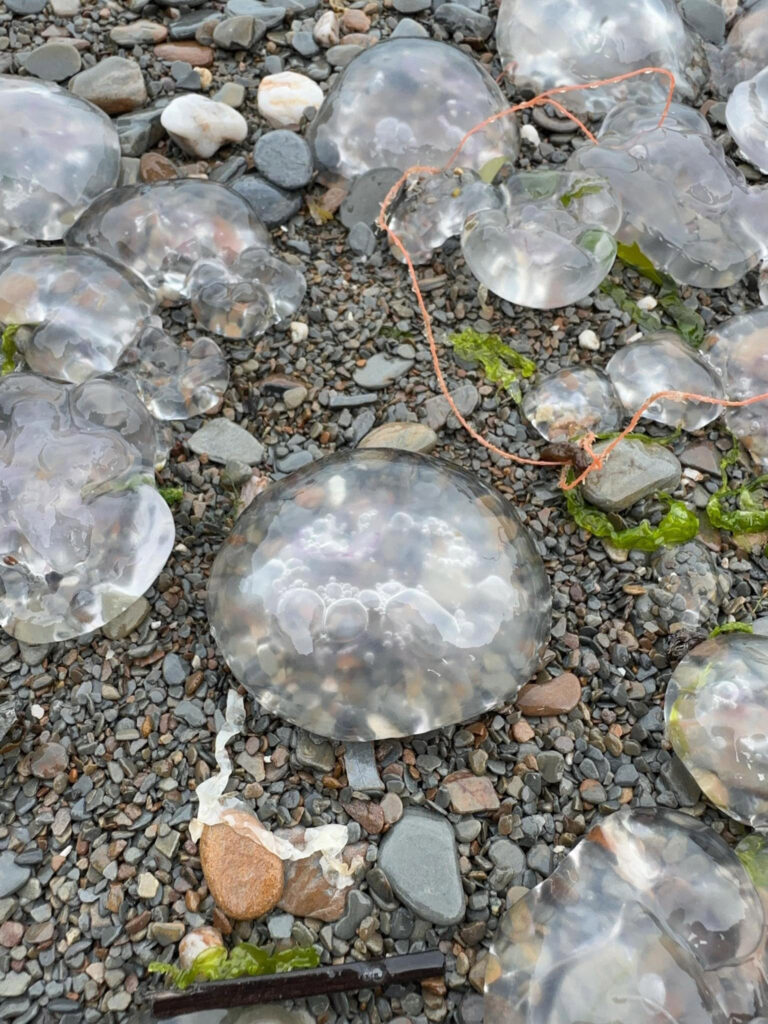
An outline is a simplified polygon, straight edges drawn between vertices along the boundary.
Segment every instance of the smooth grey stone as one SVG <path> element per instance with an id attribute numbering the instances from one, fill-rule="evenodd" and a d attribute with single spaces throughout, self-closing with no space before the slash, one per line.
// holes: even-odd
<path id="1" fill-rule="evenodd" d="M 421 12 L 428 10 L 432 7 L 432 0 L 394 0 L 393 5 L 395 10 L 402 14 L 408 15 Z"/>
<path id="2" fill-rule="evenodd" d="M 408 808 L 402 817 L 385 836 L 380 845 L 378 863 L 395 893 L 417 916 L 440 926 L 447 926 L 458 922 L 464 915 L 465 901 L 453 828 L 446 819 L 417 808 Z"/>
<path id="3" fill-rule="evenodd" d="M 0 898 L 11 896 L 24 886 L 32 875 L 29 867 L 16 864 L 14 854 L 9 851 L 0 852 Z"/>
<path id="4" fill-rule="evenodd" d="M 427 425 L 437 431 L 446 424 L 451 414 L 451 408 L 443 395 L 439 395 L 427 400 L 424 404 Z M 467 384 L 459 387 L 451 392 L 451 397 L 462 416 L 469 416 L 475 409 L 480 399 L 479 393 L 475 385 Z"/>
<path id="5" fill-rule="evenodd" d="M 163 7 L 175 7 L 182 10 L 196 8 L 202 5 L 207 0 L 153 0 L 157 5 Z"/>
<path id="6" fill-rule="evenodd" d="M 349 192 L 342 203 L 339 212 L 339 218 L 344 226 L 350 229 L 359 223 L 374 225 L 380 213 L 381 206 L 389 191 L 402 175 L 397 168 L 376 168 L 361 175 L 352 181 Z"/>
<path id="7" fill-rule="evenodd" d="M 376 245 L 376 240 L 372 230 L 368 225 L 362 222 L 359 222 L 350 229 L 347 240 L 349 248 L 358 255 L 368 257 L 374 252 Z"/>
<path id="8" fill-rule="evenodd" d="M 485 40 L 493 33 L 494 22 L 488 17 L 460 4 L 448 2 L 441 5 L 434 13 L 434 20 L 453 32 L 460 32 L 464 35 Z"/>
<path id="9" fill-rule="evenodd" d="M 604 511 L 620 512 L 630 507 L 639 500 L 658 491 L 669 491 L 674 489 L 680 481 L 682 468 L 676 456 L 664 446 L 632 439 L 626 439 L 614 449 L 601 470 L 590 473 L 583 485 L 583 493 L 586 500 Z M 610 442 L 606 441 L 594 448 L 597 453 L 601 453 Z"/>
<path id="10" fill-rule="evenodd" d="M 316 55 L 321 49 L 314 39 L 311 32 L 305 30 L 294 32 L 291 38 L 291 45 L 301 56 L 310 57 Z"/>
<path id="11" fill-rule="evenodd" d="M 211 8 L 200 8 L 183 15 L 178 19 L 170 23 L 168 37 L 172 41 L 176 41 L 194 39 L 196 31 L 206 22 L 221 20 L 224 16 L 222 12 Z"/>
<path id="12" fill-rule="evenodd" d="M 190 437 L 188 443 L 190 448 L 197 454 L 207 454 L 212 461 L 225 465 L 232 461 L 240 461 L 250 465 L 260 462 L 264 454 L 264 447 L 258 440 L 241 427 L 224 417 L 220 417 L 208 422 Z"/>
<path id="13" fill-rule="evenodd" d="M 410 18 L 407 17 L 400 20 L 390 37 L 391 39 L 406 37 L 425 38 L 429 37 L 429 32 L 423 25 Z"/>
<path id="14" fill-rule="evenodd" d="M 175 652 L 171 652 L 165 655 L 162 667 L 163 677 L 166 683 L 170 685 L 181 685 L 185 680 L 188 674 L 188 670 L 183 660 Z"/>
<path id="15" fill-rule="evenodd" d="M 549 784 L 557 784 L 562 780 L 565 769 L 565 763 L 563 755 L 556 751 L 540 751 L 536 756 L 539 770 L 544 781 Z"/>
<path id="16" fill-rule="evenodd" d="M 284 21 L 287 9 L 283 6 L 272 6 L 257 0 L 228 0 L 226 7 L 226 13 L 233 16 L 238 15 L 245 15 L 253 17 L 265 25 L 267 29 L 276 27 Z"/>
<path id="17" fill-rule="evenodd" d="M 413 367 L 414 360 L 392 356 L 387 353 L 377 353 L 368 359 L 364 367 L 357 368 L 353 374 L 353 379 L 358 386 L 367 390 L 377 390 L 385 388 L 405 374 Z"/>
<path id="18" fill-rule="evenodd" d="M 324 774 L 330 773 L 335 763 L 335 755 L 331 743 L 326 740 L 315 741 L 305 730 L 299 730 L 297 739 L 296 758 L 300 765 L 310 768 L 314 771 Z"/>
<path id="19" fill-rule="evenodd" d="M 282 473 L 289 473 L 301 468 L 306 465 L 310 464 L 313 460 L 313 456 L 308 450 L 298 450 L 277 461 L 276 466 L 277 470 Z"/>
<path id="20" fill-rule="evenodd" d="M 220 48 L 230 50 L 248 50 L 254 42 L 256 36 L 255 19 L 249 15 L 237 15 L 225 19 L 216 24 L 213 31 L 213 43 Z"/>
<path id="21" fill-rule="evenodd" d="M 10 12 L 22 15 L 27 15 L 40 13 L 45 7 L 47 0 L 6 0 L 6 6 Z"/>
<path id="22" fill-rule="evenodd" d="M 79 51 L 70 43 L 62 41 L 52 40 L 37 48 L 24 56 L 23 65 L 27 73 L 45 81 L 58 82 L 65 81 L 80 70 L 82 63 Z"/>
<path id="23" fill-rule="evenodd" d="M 294 132 L 282 129 L 267 132 L 258 139 L 253 148 L 253 157 L 256 168 L 267 180 L 281 188 L 292 190 L 303 188 L 311 180 L 314 169 L 314 162 L 312 152 L 306 141 Z"/>
<path id="24" fill-rule="evenodd" d="M 500 838 L 493 841 L 489 847 L 487 855 L 496 868 L 500 868 L 515 874 L 521 874 L 525 869 L 525 855 L 518 845 L 508 839 Z"/>
<path id="25" fill-rule="evenodd" d="M 163 137 L 165 133 L 161 123 L 162 112 L 168 101 L 150 107 L 119 116 L 113 122 L 119 137 L 122 155 L 130 157 L 139 157 L 158 143 Z"/>
<path id="26" fill-rule="evenodd" d="M 344 760 L 347 775 L 348 785 L 352 790 L 367 793 L 382 792 L 385 788 L 384 784 L 380 777 L 376 762 L 374 746 L 372 742 L 346 742 Z"/>
<path id="27" fill-rule="evenodd" d="M 706 41 L 720 46 L 725 41 L 726 25 L 726 16 L 722 4 L 713 0 L 678 0 L 678 5 L 681 13 L 690 26 L 696 30 Z"/>
<path id="28" fill-rule="evenodd" d="M 362 45 L 347 43 L 349 44 L 339 44 L 330 48 L 326 52 L 326 59 L 331 66 L 341 68 L 345 67 L 365 49 Z"/>
<path id="29" fill-rule="evenodd" d="M 553 856 L 552 851 L 549 846 L 544 843 L 540 843 L 529 849 L 527 857 L 527 864 L 533 870 L 546 877 L 551 873 L 553 865 Z"/>
<path id="30" fill-rule="evenodd" d="M 373 900 L 366 894 L 353 889 L 348 896 L 344 915 L 338 920 L 334 927 L 334 931 L 337 937 L 346 941 L 353 938 L 361 922 L 373 912 Z"/>
<path id="31" fill-rule="evenodd" d="M 183 700 L 173 709 L 173 713 L 176 718 L 181 720 L 191 727 L 196 728 L 202 727 L 206 722 L 206 716 L 199 706 L 191 701 L 187 700 Z"/>
<path id="32" fill-rule="evenodd" d="M 173 79 L 180 88 L 197 91 L 200 90 L 202 85 L 199 72 L 193 67 L 185 61 L 174 61 L 170 66 L 170 72 Z"/>
<path id="33" fill-rule="evenodd" d="M 300 193 L 291 193 L 279 188 L 257 174 L 246 174 L 233 183 L 231 187 L 246 199 L 255 212 L 269 228 L 285 223 L 301 209 L 302 198 Z"/>

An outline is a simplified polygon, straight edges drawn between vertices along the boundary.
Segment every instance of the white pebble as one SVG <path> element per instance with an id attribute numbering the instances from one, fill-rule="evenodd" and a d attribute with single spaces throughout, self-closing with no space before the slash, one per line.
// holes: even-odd
<path id="1" fill-rule="evenodd" d="M 648 311 L 655 309 L 658 303 L 656 298 L 651 295 L 646 295 L 637 301 L 638 308 Z"/>
<path id="2" fill-rule="evenodd" d="M 521 138 L 524 141 L 535 147 L 540 146 L 540 136 L 535 126 L 530 124 L 524 124 L 521 128 L 520 132 Z"/>
<path id="3" fill-rule="evenodd" d="M 600 347 L 600 342 L 596 333 L 590 329 L 586 329 L 580 333 L 578 339 L 580 347 L 592 351 L 598 351 Z"/>
<path id="4" fill-rule="evenodd" d="M 339 23 L 336 14 L 331 10 L 326 10 L 318 19 L 314 27 L 313 34 L 314 41 L 319 45 L 328 48 L 339 43 Z"/>
<path id="5" fill-rule="evenodd" d="M 302 322 L 291 322 L 290 328 L 291 340 L 295 343 L 303 342 L 308 336 L 308 325 Z"/>
<path id="6" fill-rule="evenodd" d="M 40 720 L 44 717 L 45 713 L 44 709 L 38 704 L 33 704 L 30 710 L 33 717 Z"/>
<path id="7" fill-rule="evenodd" d="M 298 126 L 305 111 L 311 107 L 318 110 L 323 101 L 323 92 L 318 84 L 306 76 L 293 72 L 287 71 L 264 77 L 260 82 L 257 95 L 258 112 L 267 120 L 272 127 L 293 128 Z"/>
<path id="8" fill-rule="evenodd" d="M 161 123 L 174 142 L 187 153 L 204 159 L 211 158 L 226 142 L 241 142 L 246 138 L 248 129 L 245 119 L 238 111 L 227 105 L 196 94 L 190 93 L 176 98 L 170 102 L 161 114 Z"/>

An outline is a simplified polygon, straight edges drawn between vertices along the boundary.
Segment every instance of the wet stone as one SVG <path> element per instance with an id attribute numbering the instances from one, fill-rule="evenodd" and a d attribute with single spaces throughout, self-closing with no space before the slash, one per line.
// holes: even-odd
<path id="1" fill-rule="evenodd" d="M 204 874 L 212 895 L 217 904 L 227 915 L 236 920 L 252 920 L 271 910 L 279 901 L 283 891 L 284 880 L 283 863 L 279 858 L 241 830 L 248 815 L 238 811 L 228 811 L 226 821 L 213 826 L 205 826 L 200 844 L 200 855 Z"/>
<path id="2" fill-rule="evenodd" d="M 345 743 L 344 763 L 349 787 L 355 792 L 372 793 L 383 791 L 385 787 L 380 777 L 376 761 L 375 752 L 373 743 Z"/>
<path id="3" fill-rule="evenodd" d="M 146 83 L 138 62 L 116 56 L 110 56 L 76 75 L 69 83 L 69 88 L 75 95 L 87 100 L 110 115 L 125 113 L 143 105 L 147 99 Z"/>
<path id="4" fill-rule="evenodd" d="M 320 736 L 356 741 L 425 732 L 445 722 L 467 719 L 513 694 L 536 666 L 549 619 L 549 590 L 539 557 L 508 503 L 450 464 L 404 452 L 356 449 L 309 465 L 257 497 L 242 516 L 215 561 L 209 587 L 209 616 L 217 641 L 236 677 L 270 710 Z M 432 536 L 452 555 L 432 564 Z M 382 630 L 393 635 L 397 643 L 385 645 Z"/>
<path id="5" fill-rule="evenodd" d="M 540 716 L 564 714 L 573 709 L 581 698 L 581 687 L 577 676 L 571 673 L 564 673 L 559 676 L 544 683 L 531 683 L 523 687 L 516 700 L 516 706 L 524 714 L 530 716 Z"/>
<path id="6" fill-rule="evenodd" d="M 233 183 L 232 188 L 246 199 L 256 215 L 269 227 L 277 226 L 290 220 L 302 207 L 302 194 L 292 193 L 279 188 L 256 174 L 246 174 Z"/>
<path id="7" fill-rule="evenodd" d="M 301 765 L 317 772 L 326 774 L 331 771 L 335 763 L 335 756 L 332 745 L 326 741 L 317 742 L 307 733 L 302 730 L 298 734 L 296 750 L 296 758 Z"/>
<path id="8" fill-rule="evenodd" d="M 361 256 L 366 257 L 372 255 L 376 247 L 376 239 L 374 234 L 370 227 L 366 224 L 360 222 L 353 225 L 349 233 L 347 240 L 347 244 L 352 251 Z"/>
<path id="9" fill-rule="evenodd" d="M 443 394 L 429 399 L 424 404 L 427 426 L 436 431 L 445 426 L 451 416 L 451 407 Z M 477 406 L 480 400 L 479 392 L 473 384 L 467 384 L 460 387 L 451 392 L 451 396 L 460 413 L 465 417 L 471 415 Z"/>
<path id="10" fill-rule="evenodd" d="M 365 918 L 372 913 L 374 905 L 370 897 L 364 893 L 352 889 L 348 895 L 345 913 L 334 926 L 334 933 L 343 940 L 353 939 L 359 926 Z"/>
<path id="11" fill-rule="evenodd" d="M 407 359 L 391 356 L 385 353 L 377 353 L 368 359 L 365 366 L 354 371 L 353 378 L 358 386 L 367 390 L 376 390 L 387 387 L 393 382 L 408 373 L 413 365 L 413 359 Z"/>
<path id="12" fill-rule="evenodd" d="M 409 809 L 385 837 L 380 845 L 379 865 L 399 899 L 419 917 L 442 927 L 456 923 L 463 917 L 465 902 L 453 830 L 445 819 L 419 809 Z"/>
<path id="13" fill-rule="evenodd" d="M 81 64 L 81 58 L 78 50 L 69 43 L 52 41 L 33 50 L 24 60 L 24 67 L 27 73 L 41 79 L 54 82 L 60 82 L 69 78 L 80 70 Z"/>
<path id="14" fill-rule="evenodd" d="M 365 172 L 352 180 L 347 194 L 341 204 L 339 217 L 343 225 L 350 229 L 359 222 L 371 226 L 376 222 L 383 202 L 393 185 L 399 180 L 401 173 L 397 168 L 378 167 Z"/>
<path id="15" fill-rule="evenodd" d="M 311 150 L 302 137 L 285 129 L 264 133 L 256 143 L 253 150 L 254 161 L 256 168 L 265 178 L 278 187 L 291 190 L 303 188 L 310 182 L 313 172 L 313 159 Z"/>
<path id="16" fill-rule="evenodd" d="M 434 449 L 438 441 L 435 431 L 423 424 L 392 421 L 375 428 L 358 443 L 360 448 L 389 448 L 427 454 Z"/>
<path id="17" fill-rule="evenodd" d="M 121 151 L 124 156 L 139 157 L 158 143 L 163 136 L 163 129 L 160 120 L 163 106 L 155 106 L 144 110 L 140 110 L 115 118 L 114 125 L 119 136 Z"/>
<path id="18" fill-rule="evenodd" d="M 213 31 L 212 38 L 215 45 L 228 50 L 248 50 L 253 44 L 256 37 L 256 23 L 252 17 L 245 15 L 241 15 L 225 19 L 217 23 Z"/>
<path id="19" fill-rule="evenodd" d="M 224 465 L 230 462 L 237 461 L 254 466 L 262 460 L 265 450 L 258 440 L 241 427 L 224 417 L 220 417 L 207 423 L 190 437 L 188 443 L 191 449 L 199 454 L 205 454 L 215 462 Z"/>
<path id="20" fill-rule="evenodd" d="M 37 746 L 30 759 L 30 768 L 34 776 L 40 779 L 48 780 L 52 779 L 58 774 L 66 770 L 69 758 L 65 749 L 61 744 L 53 742 Z"/>
<path id="21" fill-rule="evenodd" d="M 680 463 L 676 456 L 662 445 L 628 439 L 615 448 L 606 461 L 603 469 L 593 472 L 582 485 L 585 499 L 602 510 L 613 512 L 623 511 L 642 498 L 659 491 L 673 491 L 679 482 L 682 470 Z M 609 442 L 594 446 L 597 453 L 602 452 Z"/>
<path id="22" fill-rule="evenodd" d="M 16 864 L 14 856 L 10 851 L 2 851 L 0 855 L 0 899 L 17 893 L 27 882 L 30 878 L 32 873 L 30 868 Z"/>
<path id="23" fill-rule="evenodd" d="M 486 776 L 477 776 L 470 772 L 462 771 L 447 777 L 444 781 L 444 785 L 450 796 L 451 808 L 455 813 L 464 814 L 473 814 L 498 809 L 499 801 L 491 779 Z"/>

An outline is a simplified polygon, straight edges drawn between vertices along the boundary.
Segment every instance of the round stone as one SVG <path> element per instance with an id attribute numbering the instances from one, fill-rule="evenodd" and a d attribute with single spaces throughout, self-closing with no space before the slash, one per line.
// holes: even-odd
<path id="1" fill-rule="evenodd" d="M 256 168 L 268 180 L 279 187 L 287 189 L 300 189 L 307 185 L 311 179 L 314 167 L 312 153 L 309 146 L 302 137 L 293 132 L 283 129 L 265 133 L 254 145 L 253 155 Z"/>
<path id="2" fill-rule="evenodd" d="M 437 443 L 438 439 L 434 430 L 425 424 L 393 421 L 382 425 L 374 429 L 360 441 L 359 448 L 388 448 L 428 454 L 433 450 Z"/>
<path id="3" fill-rule="evenodd" d="M 403 451 L 360 449 L 323 459 L 294 473 L 257 497 L 241 518 L 214 562 L 207 605 L 214 634 L 235 676 L 252 691 L 265 709 L 318 734 L 349 742 L 420 733 L 473 717 L 512 698 L 536 669 L 549 633 L 550 587 L 539 555 L 511 505 L 471 475 L 449 463 Z"/>
<path id="4" fill-rule="evenodd" d="M 675 751 L 709 800 L 731 817 L 760 830 L 768 825 L 768 742 L 768 638 L 758 635 L 726 633 L 704 642 L 689 652 L 674 672 L 667 687 L 665 706 L 667 734 Z"/>
<path id="5" fill-rule="evenodd" d="M 79 52 L 70 42 L 50 41 L 32 51 L 24 62 L 24 67 L 27 73 L 41 79 L 53 82 L 58 82 L 66 80 L 79 71 L 81 66 L 81 58 Z"/>
<path id="6" fill-rule="evenodd" d="M 232 184 L 232 189 L 244 198 L 257 216 L 269 227 L 274 227 L 286 222 L 300 210 L 302 205 L 301 194 L 292 193 L 279 188 L 259 175 L 246 173 Z"/>
<path id="7" fill-rule="evenodd" d="M 228 916 L 236 920 L 253 920 L 273 909 L 279 901 L 283 891 L 284 881 L 283 861 L 250 836 L 250 816 L 242 812 L 228 812 L 227 821 L 204 827 L 200 842 L 201 863 L 207 884 L 215 902 Z"/>

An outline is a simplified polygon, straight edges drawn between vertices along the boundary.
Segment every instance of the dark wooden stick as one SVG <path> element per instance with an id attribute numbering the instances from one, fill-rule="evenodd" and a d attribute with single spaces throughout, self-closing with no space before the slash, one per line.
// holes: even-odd
<path id="1" fill-rule="evenodd" d="M 152 1001 L 152 1013 L 156 1019 L 166 1019 L 179 1014 L 197 1011 L 254 1005 L 280 1000 L 289 1000 L 342 991 L 352 991 L 414 981 L 442 974 L 445 966 L 445 956 L 438 951 L 427 951 L 364 962 L 351 961 L 347 963 L 239 979 L 209 982 L 195 986 L 183 992 L 165 992 L 155 995 Z"/>

